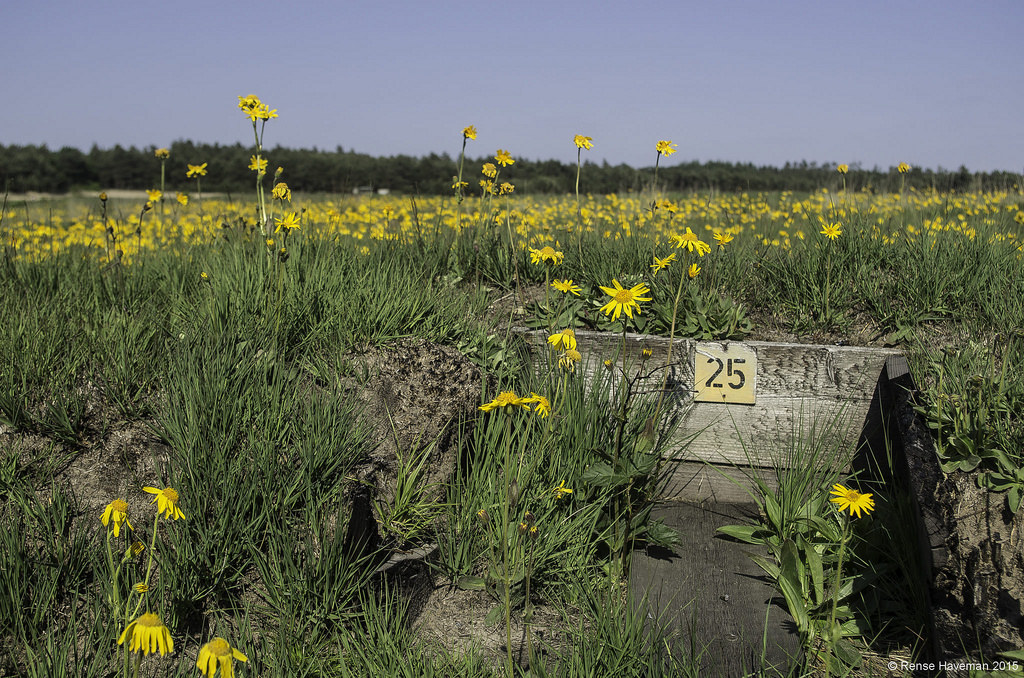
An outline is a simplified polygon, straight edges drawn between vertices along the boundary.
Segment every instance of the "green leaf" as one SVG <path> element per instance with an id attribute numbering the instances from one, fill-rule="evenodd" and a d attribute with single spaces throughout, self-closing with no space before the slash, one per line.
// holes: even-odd
<path id="1" fill-rule="evenodd" d="M 749 544 L 754 544 L 758 545 L 766 543 L 765 539 L 759 535 L 764 534 L 764 530 L 759 526 L 749 525 L 728 525 L 717 528 L 717 532 L 727 537 Z"/>
<path id="2" fill-rule="evenodd" d="M 489 611 L 485 618 L 485 624 L 489 626 L 496 625 L 503 615 L 504 611 L 502 605 L 497 605 Z"/>
<path id="3" fill-rule="evenodd" d="M 484 590 L 486 586 L 486 582 L 482 577 L 472 576 L 463 576 L 458 579 L 456 583 L 457 588 L 464 590 Z"/>
<path id="4" fill-rule="evenodd" d="M 851 643 L 844 639 L 840 639 L 835 643 L 834 648 L 836 656 L 849 667 L 854 668 L 859 667 L 862 661 L 862 656 L 859 650 Z"/>
<path id="5" fill-rule="evenodd" d="M 674 529 L 665 524 L 660 520 L 654 520 L 647 525 L 646 534 L 647 538 L 650 543 L 670 549 L 678 546 L 681 542 L 678 532 Z"/>
<path id="6" fill-rule="evenodd" d="M 766 494 L 764 503 L 765 511 L 771 525 L 775 532 L 781 535 L 783 526 L 782 517 L 782 508 L 771 494 Z"/>

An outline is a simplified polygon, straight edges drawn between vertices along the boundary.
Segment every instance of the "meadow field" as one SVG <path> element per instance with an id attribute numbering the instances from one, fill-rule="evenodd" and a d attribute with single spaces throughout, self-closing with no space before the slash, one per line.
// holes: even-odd
<path id="1" fill-rule="evenodd" d="M 263 168 L 253 155 L 255 197 L 144 195 L 78 195 L 49 200 L 4 200 L 0 228 L 0 674 L 38 676 L 193 675 L 197 672 L 269 676 L 702 675 L 701 648 L 665 641 L 627 603 L 630 553 L 651 543 L 672 548 L 675 536 L 649 517 L 665 467 L 659 454 L 672 429 L 657 401 L 630 393 L 624 356 L 610 354 L 601 372 L 578 369 L 575 329 L 713 339 L 755 339 L 900 347 L 909 355 L 944 472 L 963 475 L 989 495 L 991 519 L 1007 530 L 1016 525 L 1024 481 L 1024 195 L 1020 192 L 965 193 L 820 191 L 809 194 L 663 194 L 655 188 L 636 194 L 535 197 L 514 191 L 514 162 L 461 170 L 450 197 L 306 195 L 287 186 L 287 173 Z M 908 544 L 914 537 L 906 489 L 885 476 L 855 478 L 836 468 L 807 470 L 800 496 L 758 496 L 765 523 L 736 534 L 757 537 L 800 630 L 805 652 L 785 668 L 749 667 L 766 675 L 886 675 L 867 658 L 927 651 L 927 596 Z M 530 362 L 511 326 L 541 329 L 550 335 L 548 360 Z M 367 489 L 375 536 L 360 540 L 358 506 Z M 421 570 L 398 577 L 403 554 L 429 553 Z M 388 449 L 386 481 L 367 473 Z M 394 384 L 374 410 L 382 373 Z M 429 580 L 425 602 L 408 579 Z M 432 475 L 434 459 L 446 460 L 449 472 Z"/>

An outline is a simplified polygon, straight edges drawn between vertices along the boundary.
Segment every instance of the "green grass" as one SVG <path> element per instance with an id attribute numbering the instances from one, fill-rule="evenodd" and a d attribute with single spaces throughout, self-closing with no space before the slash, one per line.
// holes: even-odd
<path id="1" fill-rule="evenodd" d="M 623 408 L 610 371 L 592 379 L 524 369 L 514 342 L 485 319 L 491 297 L 546 278 L 525 252 L 510 253 L 502 231 L 456 241 L 424 225 L 422 237 L 409 245 L 371 242 L 369 255 L 330 239 L 294 237 L 287 261 L 267 256 L 263 245 L 231 230 L 217 244 L 150 251 L 128 266 L 108 266 L 74 249 L 32 262 L 4 254 L 0 265 L 0 425 L 26 443 L 0 455 L 0 674 L 110 676 L 121 669 L 115 643 L 123 625 L 107 604 L 111 584 L 98 513 L 87 512 L 77 489 L 53 482 L 70 461 L 99 449 L 113 432 L 134 424 L 150 431 L 156 444 L 143 450 L 145 478 L 123 469 L 122 488 L 175 487 L 187 519 L 150 523 L 152 514 L 131 514 L 139 539 L 155 546 L 155 572 L 145 606 L 159 612 L 175 638 L 176 656 L 163 662 L 170 675 L 191 675 L 199 645 L 220 634 L 251 658 L 239 675 L 440 675 L 499 676 L 509 671 L 480 650 L 458 655 L 422 644 L 408 629 L 404 599 L 374 576 L 376 560 L 345 545 L 353 469 L 368 454 L 370 424 L 346 393 L 354 353 L 410 336 L 459 347 L 491 375 L 481 403 L 505 389 L 553 395 L 553 417 L 500 411 L 481 416 L 456 436 L 459 465 L 442 505 L 418 506 L 423 497 L 407 482 L 390 515 L 406 541 L 438 542 L 437 573 L 490 594 L 497 624 L 542 602 L 563 610 L 572 633 L 560 657 L 532 665 L 535 676 L 695 674 L 700 651 L 672 653 L 622 601 L 615 560 L 635 542 L 660 536 L 645 520 L 657 485 L 657 470 L 643 467 L 651 448 L 669 436 L 665 429 L 643 442 L 650 405 L 638 400 Z M 1024 268 L 1015 249 L 945 231 L 888 246 L 871 237 L 867 218 L 854 216 L 834 243 L 810 238 L 785 251 L 745 240 L 709 254 L 680 304 L 676 336 L 743 337 L 752 313 L 791 331 L 839 336 L 858 329 L 902 341 L 929 396 L 924 412 L 936 432 L 942 462 L 972 468 L 1009 507 L 1021 491 L 1024 340 L 1006 328 L 1024 327 Z M 867 484 L 882 500 L 871 526 L 854 532 L 843 574 L 850 584 L 845 610 L 863 638 L 898 638 L 921 625 L 921 605 L 907 531 L 911 511 L 904 488 Z M 599 313 L 598 285 L 647 279 L 655 296 L 632 328 L 668 334 L 681 264 L 650 278 L 650 253 L 667 251 L 641 234 L 617 242 L 586 233 L 580 243 L 562 244 L 567 259 L 555 274 L 581 283 L 585 295 L 564 317 L 579 326 L 614 329 Z M 794 565 L 792 542 L 808 568 L 800 583 L 819 608 L 835 563 L 835 529 L 809 529 L 800 512 L 812 503 L 819 515 L 835 477 L 803 472 L 782 478 L 782 490 L 759 499 L 778 536 L 777 557 Z M 143 562 L 131 561 L 120 584 L 122 598 L 144 574 Z M 539 531 L 535 541 L 517 531 L 528 510 Z M 557 500 L 551 490 L 562 482 L 575 492 Z M 816 441 L 796 455 L 823 455 Z M 417 466 L 408 458 L 406 481 Z"/>

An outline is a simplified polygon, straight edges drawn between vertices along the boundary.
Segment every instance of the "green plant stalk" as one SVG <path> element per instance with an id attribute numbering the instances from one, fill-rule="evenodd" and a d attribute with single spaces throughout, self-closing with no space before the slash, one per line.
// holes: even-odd
<path id="1" fill-rule="evenodd" d="M 674 301 L 666 363 L 661 386 L 659 390 L 659 398 L 654 415 L 655 423 L 659 420 L 665 394 L 674 345 L 674 334 L 676 327 L 679 299 L 680 301 L 682 287 L 686 277 L 686 273 L 681 273 L 680 279 Z"/>
<path id="2" fill-rule="evenodd" d="M 115 568 L 111 548 L 111 532 L 108 528 L 106 532 L 106 549 L 108 565 L 111 571 L 112 583 L 112 594 L 110 602 L 112 603 L 114 609 L 115 615 L 119 615 L 120 609 L 120 603 L 118 586 L 119 574 L 119 568 Z"/>
<path id="3" fill-rule="evenodd" d="M 831 676 L 831 659 L 833 647 L 838 641 L 835 622 L 840 588 L 842 584 L 842 571 L 846 546 L 850 536 L 850 521 L 845 519 L 843 532 L 837 561 L 836 576 L 832 599 L 826 646 L 825 667 L 825 677 Z"/>
<path id="4" fill-rule="evenodd" d="M 578 147 L 577 162 L 577 171 L 575 185 L 576 211 L 577 215 L 577 241 L 579 261 L 581 267 L 583 260 L 582 253 L 582 238 L 583 230 L 582 215 L 579 197 L 579 187 L 581 172 L 581 156 L 582 148 Z"/>

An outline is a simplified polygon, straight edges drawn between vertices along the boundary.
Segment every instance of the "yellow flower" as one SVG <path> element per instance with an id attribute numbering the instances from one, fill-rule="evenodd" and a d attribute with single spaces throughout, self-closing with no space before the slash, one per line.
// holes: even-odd
<path id="1" fill-rule="evenodd" d="M 276 109 L 272 110 L 267 105 L 262 103 L 259 98 L 254 95 L 248 95 L 245 97 L 239 96 L 239 108 L 249 117 L 252 122 L 259 120 L 267 120 L 278 117 Z"/>
<path id="2" fill-rule="evenodd" d="M 685 233 L 681 235 L 674 235 L 670 237 L 674 243 L 676 248 L 685 248 L 690 252 L 696 252 L 701 257 L 710 252 L 710 246 L 699 239 L 697 235 L 696 236 L 688 226 Z"/>
<path id="3" fill-rule="evenodd" d="M 154 153 L 156 158 L 161 159 L 165 159 L 169 158 L 170 154 L 169 149 L 165 148 L 157 148 Z"/>
<path id="4" fill-rule="evenodd" d="M 527 399 L 523 399 L 527 402 L 536 403 L 535 412 L 539 417 L 544 418 L 550 414 L 550 401 L 545 397 L 532 392 L 531 393 L 531 397 Z"/>
<path id="5" fill-rule="evenodd" d="M 275 222 L 277 225 L 275 232 L 279 232 L 283 230 L 287 233 L 294 229 L 300 228 L 300 223 L 298 215 L 294 212 L 290 212 L 282 218 L 275 218 Z"/>
<path id="6" fill-rule="evenodd" d="M 581 354 L 575 349 L 567 349 L 559 359 L 559 368 L 569 372 L 574 371 L 576 365 L 582 358 Z"/>
<path id="7" fill-rule="evenodd" d="M 840 224 L 836 223 L 825 223 L 820 233 L 826 236 L 831 240 L 835 240 L 842 233 Z"/>
<path id="8" fill-rule="evenodd" d="M 902 174 L 909 173 L 910 169 L 911 169 L 910 165 L 902 161 L 897 167 L 897 171 Z"/>
<path id="9" fill-rule="evenodd" d="M 497 167 L 492 163 L 485 163 L 482 168 L 482 173 L 486 176 L 492 179 L 496 178 L 497 172 Z"/>
<path id="10" fill-rule="evenodd" d="M 511 194 L 514 190 L 514 185 L 508 182 L 502 182 L 499 188 L 499 195 L 506 195 Z"/>
<path id="11" fill-rule="evenodd" d="M 179 192 L 176 195 L 176 199 L 178 203 L 179 203 L 183 206 L 187 206 L 189 201 L 189 195 Z"/>
<path id="12" fill-rule="evenodd" d="M 653 351 L 649 348 L 643 348 L 641 352 L 641 359 L 645 361 L 650 359 L 653 355 Z"/>
<path id="13" fill-rule="evenodd" d="M 564 496 L 573 493 L 573 489 L 565 487 L 565 482 L 563 479 L 559 484 L 559 485 L 552 489 L 552 492 L 555 496 L 556 500 L 560 499 Z"/>
<path id="14" fill-rule="evenodd" d="M 265 174 L 268 162 L 267 158 L 259 158 L 253 154 L 250 159 L 249 170 L 256 171 L 261 174 Z"/>
<path id="15" fill-rule="evenodd" d="M 699 273 L 702 269 L 695 263 L 691 263 L 687 271 L 688 277 L 691 279 L 695 278 Z"/>
<path id="16" fill-rule="evenodd" d="M 514 160 L 508 151 L 499 148 L 496 152 L 495 159 L 498 163 L 504 167 L 510 165 L 514 164 Z"/>
<path id="17" fill-rule="evenodd" d="M 457 190 L 463 188 L 468 187 L 468 182 L 456 180 L 452 185 L 451 189 Z"/>
<path id="18" fill-rule="evenodd" d="M 272 197 L 284 201 L 291 201 L 291 190 L 285 182 L 280 182 L 275 184 L 272 190 Z"/>
<path id="19" fill-rule="evenodd" d="M 577 147 L 581 149 L 592 149 L 593 145 L 592 141 L 592 137 L 580 135 L 574 135 L 574 142 Z"/>
<path id="20" fill-rule="evenodd" d="M 178 508 L 179 494 L 172 488 L 159 489 L 151 487 L 143 487 L 145 492 L 156 495 L 152 503 L 157 503 L 158 514 L 163 514 L 166 518 L 175 520 L 185 518 L 184 513 Z"/>
<path id="21" fill-rule="evenodd" d="M 127 553 L 132 557 L 136 557 L 142 553 L 146 549 L 145 545 L 140 541 L 134 541 L 128 549 Z"/>
<path id="22" fill-rule="evenodd" d="M 836 495 L 829 500 L 838 505 L 838 510 L 841 512 L 848 510 L 851 516 L 855 514 L 860 519 L 862 511 L 869 514 L 874 508 L 874 501 L 870 493 L 861 493 L 855 490 L 837 484 L 833 486 L 831 494 Z"/>
<path id="23" fill-rule="evenodd" d="M 579 286 L 574 284 L 573 280 L 569 279 L 565 280 L 556 280 L 551 283 L 552 287 L 561 292 L 568 294 L 570 293 L 580 297 L 581 288 Z"/>
<path id="24" fill-rule="evenodd" d="M 200 272 L 200 277 L 202 281 L 209 281 L 209 274 L 205 271 Z"/>
<path id="25" fill-rule="evenodd" d="M 528 399 L 521 398 L 516 395 L 514 391 L 506 391 L 501 393 L 489 403 L 478 407 L 479 410 L 487 412 L 497 408 L 513 407 L 517 406 L 529 410 Z"/>
<path id="26" fill-rule="evenodd" d="M 142 582 L 137 582 L 133 587 L 134 592 L 141 595 L 146 593 L 149 591 L 149 587 L 146 583 Z"/>
<path id="27" fill-rule="evenodd" d="M 174 645 L 168 629 L 163 624 L 156 614 L 148 612 L 141 615 L 127 626 L 118 639 L 118 644 L 122 645 L 131 631 L 131 639 L 128 651 L 147 655 L 151 652 L 159 651 L 162 657 L 169 652 L 173 652 Z"/>
<path id="28" fill-rule="evenodd" d="M 192 178 L 198 176 L 206 176 L 207 172 L 207 163 L 202 163 L 201 165 L 197 165 L 187 164 L 187 178 Z"/>
<path id="29" fill-rule="evenodd" d="M 539 264 L 545 262 L 554 265 L 561 264 L 564 258 L 564 254 L 560 251 L 554 250 L 551 246 L 546 246 L 539 250 L 532 248 L 529 249 L 532 264 Z"/>
<path id="30" fill-rule="evenodd" d="M 667 156 L 672 154 L 676 152 L 675 144 L 670 141 L 663 140 L 657 142 L 656 149 L 659 155 L 663 155 Z"/>
<path id="31" fill-rule="evenodd" d="M 713 236 L 714 240 L 717 241 L 721 248 L 723 248 L 734 239 L 734 235 L 716 231 Z"/>
<path id="32" fill-rule="evenodd" d="M 838 173 L 843 175 L 847 174 L 849 170 L 849 166 L 846 164 L 841 164 L 837 166 L 837 171 Z"/>
<path id="33" fill-rule="evenodd" d="M 222 678 L 233 678 L 233 660 L 248 662 L 247 657 L 236 649 L 232 648 L 226 640 L 218 637 L 202 646 L 199 653 L 196 665 L 207 678 L 213 678 L 218 667 Z"/>
<path id="34" fill-rule="evenodd" d="M 101 517 L 101 523 L 105 526 L 112 522 L 113 524 L 112 530 L 115 537 L 119 537 L 120 527 L 122 523 L 127 524 L 130 529 L 134 529 L 129 522 L 127 514 L 128 506 L 122 499 L 115 499 L 107 505 Z"/>
<path id="35" fill-rule="evenodd" d="M 108 198 L 106 192 L 101 192 L 98 197 L 102 202 L 106 202 Z"/>
<path id="36" fill-rule="evenodd" d="M 674 253 L 669 256 L 664 258 L 659 259 L 658 257 L 654 256 L 654 262 L 651 266 L 655 274 L 661 270 L 668 267 L 675 259 L 676 255 Z"/>
<path id="37" fill-rule="evenodd" d="M 152 203 L 159 202 L 162 197 L 162 191 L 153 189 L 155 190 L 148 190 L 147 193 L 148 197 L 148 201 Z"/>
<path id="38" fill-rule="evenodd" d="M 617 320 L 621 312 L 625 312 L 627 317 L 631 318 L 634 307 L 639 316 L 640 308 L 638 301 L 651 301 L 651 297 L 641 296 L 650 293 L 650 289 L 641 283 L 628 290 L 622 287 L 617 280 L 613 279 L 614 288 L 600 286 L 600 289 L 613 298 L 599 310 L 605 314 L 611 316 L 611 320 Z"/>
<path id="39" fill-rule="evenodd" d="M 475 140 L 477 137 L 477 131 L 475 126 L 471 125 L 463 128 L 463 135 L 465 139 Z"/>
<path id="40" fill-rule="evenodd" d="M 565 329 L 548 337 L 547 342 L 557 349 L 571 350 L 577 348 L 577 343 L 573 329 Z"/>

